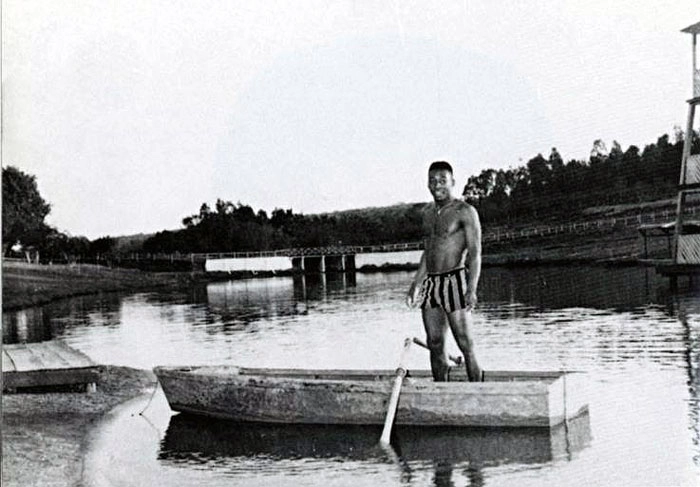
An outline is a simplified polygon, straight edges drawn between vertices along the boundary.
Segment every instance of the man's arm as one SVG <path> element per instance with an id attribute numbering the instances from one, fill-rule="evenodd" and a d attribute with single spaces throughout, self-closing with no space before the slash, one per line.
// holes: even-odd
<path id="1" fill-rule="evenodd" d="M 426 251 L 424 250 L 422 254 L 420 262 L 419 267 L 415 275 L 406 297 L 406 304 L 410 307 L 414 307 L 418 304 L 417 301 L 423 280 L 424 280 L 427 273 L 426 256 Z"/>
<path id="2" fill-rule="evenodd" d="M 406 304 L 410 307 L 414 307 L 418 304 L 417 300 L 422 286 L 422 283 L 427 274 L 427 259 L 426 255 L 429 243 L 429 233 L 430 223 L 428 214 L 424 209 L 423 218 L 423 226 L 424 236 L 423 238 L 424 250 L 421 256 L 419 267 L 416 273 L 406 296 Z"/>
<path id="3" fill-rule="evenodd" d="M 469 275 L 467 303 L 468 305 L 468 310 L 472 310 L 476 306 L 477 300 L 477 290 L 481 269 L 481 228 L 478 213 L 471 205 L 468 205 L 466 211 L 465 229 L 468 255 L 467 254 Z"/>

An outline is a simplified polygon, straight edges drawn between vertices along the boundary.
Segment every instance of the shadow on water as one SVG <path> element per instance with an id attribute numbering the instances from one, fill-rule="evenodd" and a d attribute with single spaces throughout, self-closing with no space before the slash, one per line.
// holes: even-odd
<path id="1" fill-rule="evenodd" d="M 679 319 L 683 327 L 684 357 L 686 364 L 686 371 L 688 376 L 687 383 L 689 395 L 689 419 L 690 427 L 693 432 L 692 442 L 696 447 L 696 452 L 693 458 L 696 465 L 700 465 L 700 336 L 697 329 L 690 325 L 690 314 L 700 314 L 700 301 L 694 293 L 693 295 L 677 296 L 673 303 Z"/>
<path id="2" fill-rule="evenodd" d="M 159 461 L 169 465 L 186 467 L 196 465 L 226 471 L 243 459 L 263 458 L 277 460 L 321 459 L 337 461 L 360 461 L 372 463 L 387 463 L 387 455 L 377 446 L 381 428 L 373 426 L 292 425 L 250 424 L 208 419 L 184 414 L 172 415 L 158 454 Z M 404 475 L 411 476 L 411 465 L 427 463 L 433 465 L 435 485 L 447 485 L 455 467 L 469 469 L 468 475 L 476 480 L 481 476 L 480 468 L 504 464 L 543 464 L 556 460 L 569 460 L 590 443 L 591 437 L 589 416 L 587 412 L 553 428 L 448 428 L 399 426 L 395 430 L 391 442 L 400 459 L 400 467 Z"/>
<path id="3" fill-rule="evenodd" d="M 197 285 L 187 290 L 168 291 L 162 290 L 146 293 L 127 294 L 114 292 L 74 297 L 31 308 L 3 313 L 3 343 L 29 343 L 45 341 L 65 336 L 72 328 L 95 327 L 117 328 L 123 324 L 123 307 L 144 306 L 149 305 L 158 310 L 159 320 L 166 322 L 182 320 L 195 326 L 205 325 L 209 334 L 234 331 L 251 323 L 265 319 L 291 317 L 308 314 L 308 309 L 315 303 L 352 293 L 357 283 L 355 274 L 330 273 L 274 278 L 238 280 Z"/>
<path id="4" fill-rule="evenodd" d="M 209 310 L 225 324 L 236 325 L 244 325 L 262 319 L 274 317 L 287 317 L 307 314 L 310 305 L 315 301 L 323 301 L 335 294 L 343 295 L 351 291 L 356 285 L 356 275 L 349 273 L 332 273 L 324 274 L 296 275 L 289 277 L 263 279 L 252 279 L 212 283 L 207 285 L 206 291 Z"/>
<path id="5" fill-rule="evenodd" d="M 55 301 L 42 306 L 32 307 L 20 310 L 3 312 L 3 343 L 31 343 L 45 341 L 64 336 L 69 329 L 91 326 L 96 327 L 118 328 L 123 322 L 123 303 L 137 301 L 144 304 L 151 304 L 158 307 L 166 314 L 169 306 L 181 305 L 193 310 L 192 319 L 201 319 L 195 313 L 207 304 L 206 287 L 198 285 L 187 290 L 169 291 L 160 290 L 148 293 L 129 294 L 121 292 L 102 292 L 91 295 L 78 296 Z"/>
<path id="6" fill-rule="evenodd" d="M 94 326 L 117 327 L 121 324 L 121 310 L 122 295 L 118 293 L 100 293 L 94 295 L 80 296 L 54 302 L 44 306 L 33 307 L 20 310 L 3 313 L 3 343 L 30 343 L 50 340 L 63 335 L 66 329 L 76 326 Z"/>
<path id="7" fill-rule="evenodd" d="M 603 266 L 545 266 L 541 267 L 517 268 L 496 267 L 487 269 L 482 274 L 479 288 L 482 302 L 495 304 L 508 303 L 518 303 L 538 309 L 587 308 L 629 311 L 652 304 L 667 306 L 672 306 L 673 299 L 679 294 L 671 291 L 668 280 L 656 274 L 653 268 L 636 266 L 616 268 L 610 268 Z M 683 291 L 697 294 L 698 288 L 691 287 Z"/>

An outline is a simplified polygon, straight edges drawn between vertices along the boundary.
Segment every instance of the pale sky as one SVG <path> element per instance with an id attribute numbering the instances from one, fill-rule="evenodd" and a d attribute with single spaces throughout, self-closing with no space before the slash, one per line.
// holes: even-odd
<path id="1" fill-rule="evenodd" d="M 92 238 L 180 228 L 182 217 L 196 213 L 202 203 L 222 198 L 271 212 L 276 206 L 309 213 L 428 200 L 426 169 L 431 160 L 446 159 L 454 164 L 460 193 L 468 177 L 486 168 L 512 168 L 556 146 L 565 159 L 586 159 L 595 139 L 642 147 L 685 123 L 688 99 L 691 95 L 691 36 L 679 30 L 700 20 L 700 3 L 696 0 L 664 1 L 342 1 L 133 1 L 2 0 L 2 162 L 37 176 L 40 193 L 53 207 L 47 221 L 63 231 Z"/>

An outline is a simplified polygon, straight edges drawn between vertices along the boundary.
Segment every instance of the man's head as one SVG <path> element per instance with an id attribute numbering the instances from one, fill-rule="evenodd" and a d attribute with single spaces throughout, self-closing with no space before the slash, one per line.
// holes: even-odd
<path id="1" fill-rule="evenodd" d="M 452 193 L 455 183 L 452 167 L 448 162 L 442 161 L 436 161 L 431 164 L 428 171 L 428 187 L 436 202 L 446 201 L 452 198 Z"/>

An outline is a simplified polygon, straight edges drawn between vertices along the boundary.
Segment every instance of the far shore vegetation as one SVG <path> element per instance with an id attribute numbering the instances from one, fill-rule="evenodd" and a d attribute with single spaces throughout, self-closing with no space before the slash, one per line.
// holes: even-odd
<path id="1" fill-rule="evenodd" d="M 132 253 L 155 254 L 260 251 L 302 247 L 317 247 L 331 245 L 377 245 L 420 241 L 422 213 L 426 203 L 412 203 L 311 215 L 294 213 L 292 209 L 275 208 L 270 214 L 261 209 L 257 211 L 245 204 L 218 199 L 213 206 L 203 202 L 197 213 L 183 217 L 181 229 L 159 231 L 151 235 L 105 236 L 91 241 L 84 237 L 67 235 L 43 222 L 51 207 L 38 193 L 35 177 L 8 165 L 3 171 L 3 254 L 6 259 L 14 257 L 42 263 L 95 262 L 98 258 L 116 259 Z M 664 135 L 642 149 L 633 145 L 624 150 L 615 140 L 608 149 L 603 141 L 595 140 L 588 160 L 564 160 L 554 147 L 546 158 L 540 153 L 523 165 L 507 169 L 488 169 L 458 184 L 464 198 L 478 209 L 485 232 L 538 225 L 565 223 L 599 218 L 613 211 L 634 214 L 663 207 L 672 211 L 679 175 L 684 135 L 679 128 L 671 137 Z M 692 153 L 700 152 L 696 137 Z"/>

